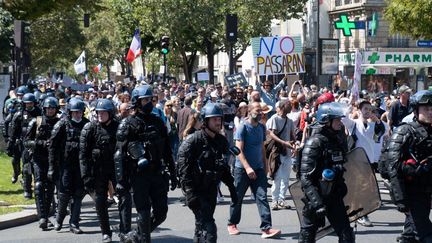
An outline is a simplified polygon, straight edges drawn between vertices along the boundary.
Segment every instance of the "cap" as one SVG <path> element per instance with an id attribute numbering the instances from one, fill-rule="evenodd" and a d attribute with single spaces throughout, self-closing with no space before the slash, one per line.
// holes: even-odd
<path id="1" fill-rule="evenodd" d="M 399 94 L 406 93 L 412 93 L 412 89 L 411 89 L 406 85 L 401 85 L 403 86 L 399 87 L 398 92 Z"/>
<path id="2" fill-rule="evenodd" d="M 217 98 L 218 97 L 217 92 L 218 91 L 215 91 L 211 92 L 210 96 L 213 98 Z"/>
<path id="3" fill-rule="evenodd" d="M 273 110 L 273 107 L 269 105 L 265 104 L 267 103 L 262 102 L 260 103 L 262 110 L 262 111 L 265 115 L 266 114 Z"/>

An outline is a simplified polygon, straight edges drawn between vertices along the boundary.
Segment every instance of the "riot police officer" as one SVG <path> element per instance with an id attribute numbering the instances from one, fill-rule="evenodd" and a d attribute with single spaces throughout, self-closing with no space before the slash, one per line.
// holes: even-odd
<path id="1" fill-rule="evenodd" d="M 11 180 L 12 184 L 16 183 L 21 169 L 20 168 L 20 162 L 21 152 L 18 146 L 14 145 L 14 142 L 12 142 L 10 137 L 11 133 L 11 123 L 14 115 L 20 108 L 21 110 L 21 102 L 19 99 L 15 98 L 8 103 L 7 107 L 7 115 L 4 122 L 3 127 L 3 131 L 2 129 L 3 136 L 7 145 L 6 151 L 8 156 L 12 157 L 12 162 L 11 160 L 13 170 L 13 174 Z"/>
<path id="2" fill-rule="evenodd" d="M 206 105 L 201 112 L 202 119 L 204 120 L 204 128 L 195 132 L 187 137 L 180 147 L 178 163 L 180 178 L 182 188 L 186 195 L 186 203 L 195 215 L 196 225 L 194 237 L 194 242 L 204 242 L 208 243 L 217 241 L 217 230 L 213 215 L 215 210 L 218 184 L 221 179 L 228 187 L 234 203 L 238 200 L 234 184 L 234 179 L 231 175 L 229 166 L 224 159 L 224 155 L 228 153 L 229 149 L 229 144 L 226 138 L 220 134 L 222 128 L 223 118 L 223 112 L 221 108 L 215 104 L 211 103 Z"/>
<path id="3" fill-rule="evenodd" d="M 413 109 L 415 121 L 399 126 L 393 133 L 388 146 L 388 168 L 391 185 L 391 196 L 399 211 L 405 213 L 407 217 L 406 219 L 415 225 L 411 227 L 416 229 L 420 242 L 432 242 L 432 225 L 429 216 L 431 205 L 432 181 L 432 92 L 424 90 L 416 93 L 410 100 L 410 104 Z M 413 235 L 408 235 L 402 234 L 401 242 L 417 242 Z"/>
<path id="4" fill-rule="evenodd" d="M 56 219 L 54 223 L 54 227 L 56 231 L 60 230 L 67 212 L 67 207 L 71 198 L 73 199 L 71 206 L 71 213 L 69 225 L 71 233 L 78 234 L 83 233 L 79 226 L 79 219 L 81 207 L 81 203 L 84 195 L 84 190 L 80 172 L 79 157 L 79 142 L 80 134 L 84 126 L 88 121 L 83 115 L 85 104 L 80 98 L 71 98 L 68 103 L 69 117 L 60 120 L 56 123 L 52 132 L 51 139 L 49 146 L 49 169 L 48 176 L 51 181 L 55 181 L 59 178 L 58 193 L 58 202 Z"/>
<path id="5" fill-rule="evenodd" d="M 115 157 L 116 176 L 117 182 L 116 191 L 121 192 L 127 189 L 127 184 L 129 180 L 133 190 L 133 197 L 138 217 L 137 221 L 138 229 L 138 235 L 133 233 L 128 236 L 135 238 L 140 242 L 150 242 L 150 232 L 152 231 L 166 219 L 168 209 L 167 194 L 169 185 L 168 180 L 168 176 L 171 183 L 171 190 L 175 189 L 177 185 L 176 173 L 166 127 L 161 119 L 152 114 L 153 107 L 152 100 L 153 95 L 150 85 L 143 85 L 135 88 L 132 92 L 132 104 L 135 110 L 134 114 L 122 120 L 119 126 L 117 134 L 117 143 Z M 165 173 L 167 168 L 169 172 L 169 175 Z M 151 207 L 153 210 L 151 214 Z"/>
<path id="6" fill-rule="evenodd" d="M 299 243 L 306 243 L 315 242 L 316 233 L 318 228 L 324 224 L 324 217 L 326 216 L 337 234 L 341 243 L 348 243 L 355 242 L 355 238 L 347 215 L 343 199 L 347 192 L 347 188 L 343 178 L 346 146 L 346 142 L 338 135 L 343 126 L 341 120 L 344 116 L 343 109 L 340 103 L 331 102 L 320 105 L 317 112 L 317 119 L 318 123 L 314 129 L 316 130 L 307 141 L 303 150 L 300 168 L 300 178 L 302 190 L 304 194 L 303 200 L 305 204 L 303 211 L 303 215 L 304 223 L 301 227 L 299 239 Z"/>
<path id="7" fill-rule="evenodd" d="M 35 106 L 37 101 L 33 93 L 27 93 L 23 95 L 22 101 L 24 104 L 24 108 L 20 111 L 15 114 L 12 120 L 11 135 L 10 146 L 13 147 L 18 146 L 22 152 L 22 177 L 23 181 L 24 197 L 29 199 L 32 198 L 32 175 L 33 171 L 31 161 L 30 162 L 31 155 L 29 150 L 23 148 L 23 141 L 27 132 L 27 128 L 29 123 L 33 118 L 41 115 L 41 111 L 39 107 Z"/>
<path id="8" fill-rule="evenodd" d="M 105 99 L 99 99 L 96 104 L 97 121 L 90 122 L 85 125 L 81 133 L 80 142 L 80 160 L 81 174 L 84 184 L 85 189 L 90 193 L 95 192 L 96 211 L 98 216 L 103 237 L 102 242 L 111 242 L 112 233 L 110 227 L 109 222 L 107 198 L 107 191 L 109 180 L 116 186 L 114 158 L 116 139 L 116 134 L 119 123 L 115 117 L 115 107 L 111 100 Z M 124 197 L 120 196 L 119 208 L 120 214 L 120 230 L 123 234 L 130 231 L 131 205 L 131 197 L 128 191 Z"/>
<path id="9" fill-rule="evenodd" d="M 51 205 L 53 201 L 55 184 L 47 179 L 48 171 L 48 146 L 50 142 L 51 132 L 58 121 L 57 114 L 59 107 L 58 100 L 53 97 L 47 97 L 43 103 L 43 115 L 32 119 L 29 124 L 25 141 L 24 142 L 24 147 L 32 152 L 32 162 L 34 170 L 34 182 L 35 196 L 39 221 L 39 227 L 43 230 L 47 229 L 48 218 Z"/>

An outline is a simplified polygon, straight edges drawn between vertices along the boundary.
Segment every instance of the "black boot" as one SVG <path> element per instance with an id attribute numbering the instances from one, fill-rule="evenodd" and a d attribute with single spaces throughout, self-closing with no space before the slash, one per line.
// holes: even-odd
<path id="1" fill-rule="evenodd" d="M 64 219 L 66 217 L 67 211 L 67 207 L 69 203 L 69 198 L 71 197 L 67 194 L 58 192 L 58 202 L 56 219 L 54 223 L 54 229 L 57 231 L 61 230 Z"/>
<path id="2" fill-rule="evenodd" d="M 151 230 L 151 222 L 150 212 L 147 210 L 141 210 L 137 212 L 138 214 L 137 227 L 138 225 L 138 236 L 140 241 L 138 242 L 143 242 L 147 243 L 151 242 L 151 238 L 150 234 Z"/>
<path id="3" fill-rule="evenodd" d="M 355 236 L 353 231 L 351 227 L 347 227 L 339 236 L 339 243 L 355 243 Z"/>
<path id="4" fill-rule="evenodd" d="M 314 231 L 309 230 L 305 229 L 302 229 L 300 230 L 299 241 L 297 242 L 302 243 L 315 243 L 315 236 L 316 232 Z"/>
<path id="5" fill-rule="evenodd" d="M 39 221 L 39 229 L 40 227 L 43 231 L 47 230 L 48 226 L 48 220 L 45 218 L 41 218 Z"/>

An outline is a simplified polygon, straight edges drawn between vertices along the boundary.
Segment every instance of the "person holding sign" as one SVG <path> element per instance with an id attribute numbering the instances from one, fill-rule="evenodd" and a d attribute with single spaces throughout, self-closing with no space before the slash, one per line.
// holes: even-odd
<path id="1" fill-rule="evenodd" d="M 286 78 L 284 78 L 274 87 L 272 87 L 272 83 L 269 81 L 265 81 L 263 85 L 261 87 L 261 83 L 257 83 L 257 87 L 255 89 L 259 91 L 263 102 L 270 106 L 275 107 L 275 103 L 277 102 L 277 94 L 280 89 L 284 88 L 285 84 Z M 271 117 L 275 112 L 274 107 L 268 115 L 268 117 Z"/>

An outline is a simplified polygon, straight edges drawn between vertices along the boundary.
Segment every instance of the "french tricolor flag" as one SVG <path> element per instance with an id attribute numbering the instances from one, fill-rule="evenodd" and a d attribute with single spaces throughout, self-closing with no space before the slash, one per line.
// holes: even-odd
<path id="1" fill-rule="evenodd" d="M 127 62 L 132 63 L 136 57 L 140 55 L 142 53 L 141 48 L 141 43 L 140 32 L 138 28 L 137 30 L 135 30 L 134 36 L 127 55 L 126 60 Z"/>
<path id="2" fill-rule="evenodd" d="M 95 73 L 99 73 L 100 72 L 102 68 L 102 64 L 99 64 L 93 68 L 93 70 Z"/>

